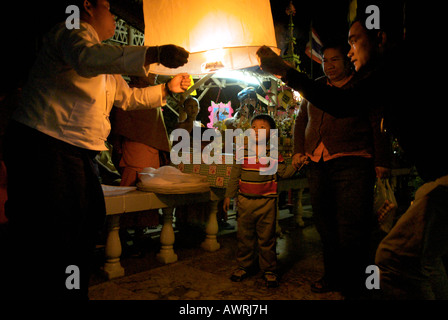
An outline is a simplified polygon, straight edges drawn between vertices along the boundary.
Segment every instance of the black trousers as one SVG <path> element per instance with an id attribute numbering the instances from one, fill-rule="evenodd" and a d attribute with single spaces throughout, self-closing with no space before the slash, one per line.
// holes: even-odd
<path id="1" fill-rule="evenodd" d="M 87 299 L 92 258 L 98 234 L 105 222 L 105 202 L 94 159 L 96 152 L 76 147 L 56 139 L 16 122 L 12 122 L 7 132 L 4 151 L 8 177 L 8 199 L 4 209 L 8 220 L 8 236 L 2 251 L 5 257 L 1 276 L 5 283 L 0 288 L 7 297 L 24 299 Z M 67 269 L 74 265 L 78 269 Z"/>
<path id="2" fill-rule="evenodd" d="M 372 160 L 360 157 L 341 157 L 329 161 L 316 163 L 312 162 L 309 166 L 308 175 L 311 200 L 316 227 L 322 239 L 325 276 L 329 282 L 340 288 L 345 295 L 355 296 L 365 291 L 366 267 L 374 262 L 374 256 L 373 229 L 375 225 L 375 218 L 373 214 L 373 194 L 375 179 L 374 165 Z"/>

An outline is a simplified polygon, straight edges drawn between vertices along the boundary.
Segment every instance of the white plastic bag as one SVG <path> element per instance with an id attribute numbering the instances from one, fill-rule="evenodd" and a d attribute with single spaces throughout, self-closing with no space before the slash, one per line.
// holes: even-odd
<path id="1" fill-rule="evenodd" d="M 195 174 L 187 174 L 182 172 L 176 168 L 171 166 L 164 166 L 157 169 L 151 168 L 144 168 L 139 174 L 139 181 L 136 186 L 141 190 L 145 191 L 168 194 L 180 194 L 201 192 L 205 192 L 209 191 L 209 184 L 207 181 L 207 177 Z"/>
<path id="2" fill-rule="evenodd" d="M 398 205 L 395 197 L 394 192 L 387 179 L 377 179 L 375 187 L 374 207 L 374 211 L 377 217 L 380 229 L 387 233 L 391 230 L 394 224 L 395 220 L 395 215 Z"/>

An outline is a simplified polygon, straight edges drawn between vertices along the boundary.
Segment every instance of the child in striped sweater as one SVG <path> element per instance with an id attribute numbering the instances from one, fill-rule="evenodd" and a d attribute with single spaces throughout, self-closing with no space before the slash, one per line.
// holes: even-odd
<path id="1" fill-rule="evenodd" d="M 223 207 L 226 212 L 229 208 L 231 198 L 236 198 L 238 210 L 237 219 L 238 226 L 237 235 L 238 240 L 237 257 L 238 268 L 234 271 L 231 277 L 231 281 L 242 281 L 255 266 L 256 260 L 256 247 L 258 243 L 258 263 L 268 287 L 278 287 L 278 277 L 276 273 L 277 260 L 276 253 L 276 227 L 278 192 L 277 183 L 279 178 L 287 178 L 292 176 L 296 170 L 292 165 L 286 166 L 284 159 L 271 145 L 278 145 L 272 143 L 270 129 L 276 129 L 275 121 L 267 114 L 258 114 L 251 121 L 251 127 L 254 135 L 249 136 L 249 143 L 244 145 L 244 153 L 236 155 L 236 162 L 233 166 L 227 188 Z M 276 135 L 272 139 L 277 139 Z M 262 130 L 266 131 L 263 135 Z"/>

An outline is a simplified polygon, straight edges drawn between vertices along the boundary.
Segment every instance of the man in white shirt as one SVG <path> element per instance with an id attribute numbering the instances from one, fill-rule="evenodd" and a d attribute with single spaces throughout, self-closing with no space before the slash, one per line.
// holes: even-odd
<path id="1" fill-rule="evenodd" d="M 81 21 L 79 29 L 68 30 L 64 23 L 58 25 L 45 36 L 42 47 L 23 92 L 21 103 L 13 117 L 5 142 L 5 159 L 8 177 L 8 200 L 6 207 L 11 237 L 7 247 L 9 252 L 5 275 L 14 282 L 9 287 L 1 282 L 0 287 L 12 298 L 59 299 L 88 298 L 89 273 L 97 233 L 104 223 L 105 215 L 104 199 L 94 160 L 96 152 L 107 149 L 105 143 L 110 130 L 109 114 L 113 105 L 125 110 L 155 108 L 165 105 L 167 94 L 184 92 L 191 84 L 188 74 L 177 75 L 166 84 L 140 89 L 129 87 L 120 74 L 146 76 L 150 63 L 160 63 L 171 68 L 176 68 L 187 63 L 189 53 L 182 48 L 172 45 L 157 47 L 112 46 L 101 43 L 115 33 L 115 22 L 107 0 L 83 0 L 81 8 Z M 80 284 L 66 285 L 73 265 L 80 269 Z"/>

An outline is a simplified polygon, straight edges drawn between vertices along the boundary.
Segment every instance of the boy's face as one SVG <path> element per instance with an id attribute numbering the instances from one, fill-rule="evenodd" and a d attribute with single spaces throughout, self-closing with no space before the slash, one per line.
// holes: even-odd
<path id="1" fill-rule="evenodd" d="M 185 111 L 186 112 L 188 117 L 190 118 L 194 118 L 198 115 L 199 111 L 199 107 L 197 101 L 193 100 L 194 99 L 190 99 L 186 101 L 184 105 Z"/>
<path id="2" fill-rule="evenodd" d="M 268 138 L 270 134 L 270 128 L 271 130 L 270 124 L 266 120 L 258 119 L 259 120 L 254 120 L 251 127 L 254 131 L 256 140 L 258 142 L 265 142 Z"/>

